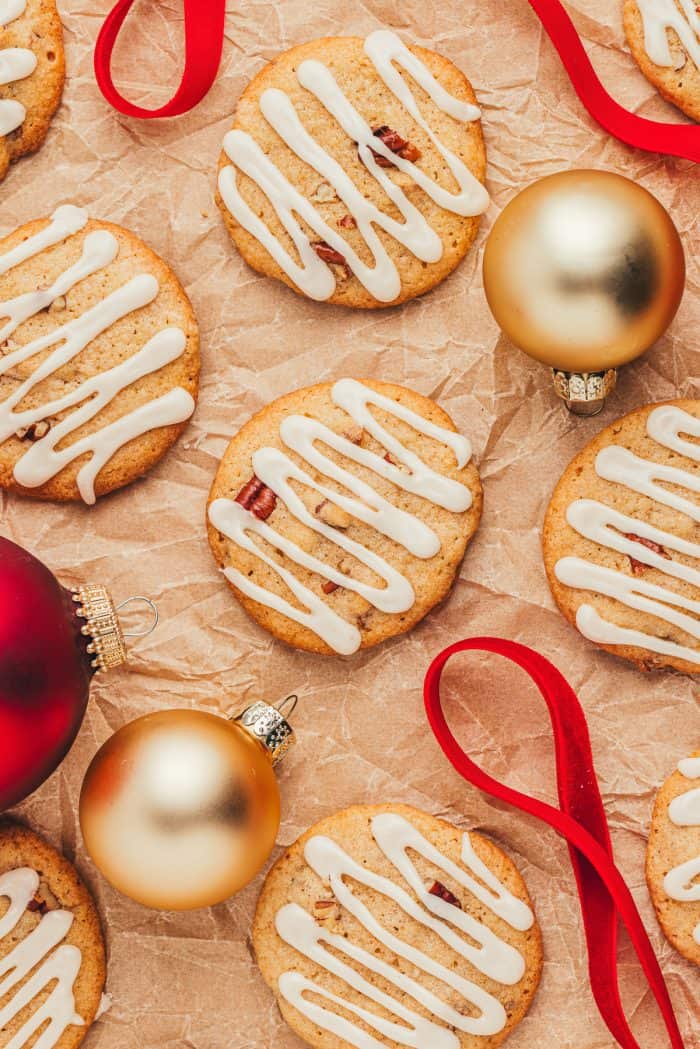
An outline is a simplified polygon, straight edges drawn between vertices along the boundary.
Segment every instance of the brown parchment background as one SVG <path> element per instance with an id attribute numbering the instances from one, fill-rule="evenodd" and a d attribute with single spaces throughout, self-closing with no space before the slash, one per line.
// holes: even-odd
<path id="1" fill-rule="evenodd" d="M 0 232 L 72 201 L 136 231 L 174 266 L 192 298 L 201 325 L 203 368 L 199 409 L 183 438 L 151 476 L 89 509 L 2 498 L 1 531 L 40 555 L 64 582 L 103 581 L 117 599 L 144 592 L 157 601 L 162 619 L 156 633 L 132 646 L 129 666 L 96 683 L 81 735 L 61 769 L 16 812 L 74 858 L 96 894 L 108 937 L 111 1010 L 88 1034 L 88 1049 L 297 1049 L 302 1045 L 282 1021 L 251 959 L 247 939 L 260 878 L 236 898 L 207 912 L 162 915 L 134 905 L 107 887 L 85 855 L 75 818 L 81 778 L 98 745 L 127 720 L 154 709 L 187 705 L 228 713 L 259 696 L 273 700 L 293 690 L 303 697 L 296 719 L 299 744 L 279 770 L 284 809 L 279 845 L 287 845 L 312 822 L 349 803 L 403 800 L 492 835 L 518 862 L 536 902 L 547 953 L 542 984 L 531 1014 L 507 1043 L 513 1049 L 608 1049 L 614 1045 L 590 998 L 579 912 L 566 848 L 553 834 L 465 785 L 443 759 L 424 720 L 420 686 L 429 661 L 444 645 L 471 634 L 495 633 L 534 645 L 562 669 L 585 705 L 616 854 L 653 937 L 689 1047 L 700 1048 L 700 974 L 667 946 L 656 925 L 642 875 L 645 841 L 654 790 L 682 757 L 700 746 L 699 698 L 690 678 L 668 674 L 645 675 L 594 648 L 565 623 L 550 599 L 541 562 L 539 531 L 548 496 L 560 471 L 602 424 L 646 401 L 697 394 L 700 305 L 700 169 L 692 163 L 635 152 L 610 139 L 587 118 L 526 0 L 283 0 L 275 5 L 253 0 L 229 2 L 223 63 L 216 85 L 196 111 L 176 121 L 138 122 L 121 118 L 102 100 L 92 78 L 92 46 L 109 0 L 63 0 L 69 78 L 62 106 L 41 153 L 18 164 L 0 188 Z M 382 24 L 396 27 L 409 40 L 438 49 L 468 72 L 483 106 L 491 203 L 477 246 L 455 275 L 432 293 L 401 308 L 364 313 L 312 303 L 246 269 L 230 244 L 213 200 L 217 154 L 237 99 L 248 79 L 280 50 L 318 35 L 365 33 Z M 204 535 L 206 493 L 228 439 L 254 410 L 293 387 L 345 374 L 388 377 L 438 399 L 473 440 L 485 487 L 485 515 L 450 601 L 405 638 L 349 660 L 316 658 L 286 649 L 249 622 L 218 575 Z M 618 170 L 652 190 L 672 212 L 687 250 L 688 286 L 677 320 L 659 345 L 625 371 L 602 419 L 576 422 L 553 399 L 547 371 L 505 344 L 488 312 L 480 282 L 483 239 L 499 210 L 518 189 L 539 176 L 578 165 Z M 453 723 L 472 756 L 516 787 L 555 801 L 547 713 L 525 678 L 501 664 L 472 657 L 455 664 L 446 675 L 445 694 Z M 182 16 L 179 0 L 140 1 L 120 43 L 116 71 L 129 97 L 146 104 L 163 103 L 180 72 Z M 649 117 L 679 119 L 638 73 L 623 42 L 620 0 L 578 0 L 569 7 L 605 82 L 622 103 Z M 668 1044 L 626 937 L 622 937 L 621 978 L 635 1031 L 646 1049 Z"/>

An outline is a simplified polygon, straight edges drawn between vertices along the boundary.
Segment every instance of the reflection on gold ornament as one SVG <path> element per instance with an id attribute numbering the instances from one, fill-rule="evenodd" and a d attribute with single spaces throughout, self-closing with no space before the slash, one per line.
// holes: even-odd
<path id="1" fill-rule="evenodd" d="M 257 702 L 234 721 L 192 709 L 160 711 L 137 719 L 116 732 L 97 753 L 86 774 L 80 798 L 80 822 L 85 844 L 96 865 L 115 888 L 148 907 L 180 910 L 204 907 L 223 901 L 247 884 L 263 866 L 275 843 L 280 817 L 280 795 L 273 767 L 293 740 L 293 731 L 277 709 Z"/>
<path id="2" fill-rule="evenodd" d="M 494 317 L 509 339 L 528 355 L 554 368 L 556 390 L 574 411 L 589 415 L 600 409 L 615 380 L 615 369 L 645 352 L 664 333 L 678 309 L 685 283 L 685 260 L 679 235 L 667 211 L 653 195 L 631 180 L 609 172 L 584 170 L 564 172 L 543 178 L 519 193 L 504 209 L 494 225 L 486 245 L 483 266 L 485 292 Z"/>

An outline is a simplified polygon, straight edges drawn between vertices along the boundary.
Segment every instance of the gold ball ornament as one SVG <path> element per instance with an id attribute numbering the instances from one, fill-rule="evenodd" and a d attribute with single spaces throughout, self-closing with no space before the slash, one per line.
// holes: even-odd
<path id="1" fill-rule="evenodd" d="M 492 228 L 485 249 L 483 267 L 485 293 L 493 315 L 508 338 L 525 353 L 555 369 L 555 387 L 573 409 L 589 415 L 600 408 L 615 379 L 615 369 L 644 353 L 666 331 L 680 304 L 685 282 L 685 261 L 681 241 L 669 213 L 651 193 L 623 176 L 604 171 L 574 170 L 545 177 L 523 190 L 506 206 Z M 585 401 L 598 401 L 586 410 Z"/>
<path id="2" fill-rule="evenodd" d="M 293 741 L 293 731 L 278 709 L 258 702 L 233 721 L 193 709 L 166 710 L 141 717 L 118 730 L 96 754 L 86 774 L 80 797 L 80 824 L 86 848 L 103 875 L 119 891 L 150 908 L 185 911 L 217 904 L 237 892 L 259 872 L 274 846 L 280 822 L 280 794 L 273 767 Z"/>

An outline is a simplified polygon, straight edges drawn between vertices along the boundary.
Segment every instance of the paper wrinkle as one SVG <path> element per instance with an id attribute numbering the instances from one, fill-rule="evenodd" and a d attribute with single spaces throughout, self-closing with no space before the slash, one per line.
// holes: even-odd
<path id="1" fill-rule="evenodd" d="M 642 673 L 591 646 L 566 623 L 552 604 L 541 563 L 540 527 L 552 486 L 568 462 L 603 425 L 647 400 L 700 395 L 700 180 L 692 163 L 629 150 L 593 125 L 575 96 L 546 35 L 527 3 L 320 0 L 312 14 L 306 0 L 229 2 L 221 74 L 205 102 L 181 119 L 146 123 L 121 118 L 104 103 L 93 81 L 91 48 L 111 1 L 63 0 L 69 78 L 62 106 L 42 151 L 16 165 L 4 183 L 0 233 L 70 200 L 136 231 L 172 264 L 194 302 L 202 333 L 202 386 L 198 409 L 184 436 L 151 475 L 89 509 L 0 497 L 1 531 L 36 552 L 65 583 L 105 582 L 117 601 L 141 592 L 157 601 L 161 623 L 151 636 L 131 642 L 129 666 L 95 682 L 83 730 L 61 769 L 16 812 L 75 859 L 95 892 L 108 937 L 111 1007 L 84 1042 L 87 1049 L 296 1049 L 302 1044 L 283 1022 L 251 958 L 248 937 L 261 877 L 225 905 L 188 915 L 148 911 L 113 892 L 85 855 L 76 818 L 81 779 L 98 746 L 121 724 L 148 712 L 182 705 L 230 715 L 257 698 L 275 701 L 293 691 L 302 697 L 294 719 L 299 741 L 279 770 L 284 817 L 275 856 L 316 820 L 352 803 L 407 802 L 489 835 L 510 853 L 527 880 L 544 934 L 546 966 L 534 1009 L 507 1042 L 508 1048 L 614 1049 L 590 995 L 579 906 L 566 847 L 549 830 L 465 785 L 442 757 L 425 721 L 421 690 L 427 664 L 444 646 L 468 635 L 492 633 L 533 645 L 563 670 L 586 710 L 617 861 L 628 880 L 660 958 L 689 1048 L 698 1049 L 700 975 L 662 939 L 644 884 L 645 841 L 655 790 L 682 758 L 700 746 L 698 693 L 689 677 Z M 365 34 L 383 24 L 452 58 L 472 79 L 482 107 L 492 201 L 473 252 L 455 274 L 433 292 L 398 309 L 358 312 L 310 302 L 247 269 L 230 242 L 213 200 L 218 152 L 239 94 L 261 65 L 285 48 L 325 34 Z M 437 398 L 473 443 L 485 486 L 485 514 L 451 598 L 408 636 L 349 659 L 327 659 L 285 649 L 251 622 L 232 597 L 208 550 L 204 523 L 207 492 L 228 439 L 253 412 L 299 384 L 347 376 L 391 379 Z M 603 416 L 576 421 L 553 399 L 548 371 L 507 346 L 491 317 L 481 287 L 481 253 L 488 228 L 517 189 L 543 175 L 580 165 L 616 170 L 652 190 L 671 211 L 683 237 L 688 265 L 688 288 L 674 327 L 647 356 L 626 368 Z M 502 661 L 474 654 L 454 661 L 444 673 L 444 697 L 453 725 L 475 761 L 512 786 L 557 804 L 547 710 L 523 674 Z M 115 78 L 130 100 L 150 107 L 167 101 L 182 63 L 182 4 L 176 0 L 150 5 L 141 0 L 127 21 L 115 58 Z M 641 76 L 624 45 L 620 2 L 577 0 L 567 6 L 605 83 L 620 102 L 652 119 L 682 120 Z M 640 1044 L 659 1047 L 667 1041 L 626 937 L 620 947 L 623 994 Z"/>

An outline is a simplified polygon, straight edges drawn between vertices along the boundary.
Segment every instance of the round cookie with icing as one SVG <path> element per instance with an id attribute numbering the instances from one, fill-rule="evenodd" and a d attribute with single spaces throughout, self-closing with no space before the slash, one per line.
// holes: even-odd
<path id="1" fill-rule="evenodd" d="M 646 77 L 662 95 L 693 119 L 700 122 L 700 11 L 695 0 L 624 0 L 624 24 L 627 40 L 635 60 Z"/>
<path id="2" fill-rule="evenodd" d="M 589 639 L 608 651 L 630 660 L 645 670 L 668 666 L 692 674 L 700 670 L 700 400 L 680 400 L 644 406 L 608 426 L 571 462 L 556 487 L 544 521 L 543 542 L 545 566 L 554 598 L 565 616 Z"/>
<path id="3" fill-rule="evenodd" d="M 268 874 L 258 904 L 253 927 L 253 946 L 263 977 L 274 993 L 285 1021 L 314 1049 L 372 1049 L 407 1046 L 435 1049 L 495 1049 L 524 1017 L 536 992 L 542 969 L 541 935 L 524 882 L 511 860 L 489 840 L 404 805 L 355 806 L 319 822 L 288 849 Z"/>
<path id="4" fill-rule="evenodd" d="M 37 149 L 45 138 L 52 118 L 61 100 L 65 77 L 65 67 L 62 26 L 54 0 L 0 0 L 0 179 L 4 178 L 11 164 L 24 155 Z"/>
<path id="5" fill-rule="evenodd" d="M 660 788 L 655 803 L 647 849 L 646 870 L 647 881 L 659 922 L 669 942 L 688 959 L 700 966 L 700 750 L 693 755 L 679 762 L 676 770 Z"/>
<path id="6" fill-rule="evenodd" d="M 49 218 L 28 223 L 0 241 L 0 487 L 43 498 L 94 503 L 96 498 L 136 479 L 159 461 L 181 432 L 194 409 L 198 385 L 199 358 L 197 326 L 189 300 L 171 268 L 131 232 L 110 223 L 90 219 L 83 209 L 64 204 Z"/>
<path id="7" fill-rule="evenodd" d="M 91 897 L 72 865 L 36 834 L 16 824 L 4 823 L 0 825 L 0 1043 L 4 1046 L 22 1047 L 29 1044 L 45 1049 L 74 1049 L 82 1043 L 100 1007 L 105 980 L 105 949 L 98 915 Z"/>
<path id="8" fill-rule="evenodd" d="M 258 413 L 233 438 L 223 458 L 211 490 L 208 511 L 209 539 L 215 558 L 245 609 L 265 628 L 292 646 L 310 651 L 348 655 L 410 629 L 449 592 L 481 515 L 481 486 L 468 439 L 457 432 L 449 416 L 431 400 L 405 388 L 384 383 L 343 379 L 291 392 Z"/>
<path id="9" fill-rule="evenodd" d="M 378 30 L 365 38 L 323 38 L 294 48 L 280 55 L 256 76 L 238 102 L 233 129 L 225 136 L 219 170 L 217 199 L 230 233 L 244 259 L 260 273 L 277 278 L 311 299 L 367 308 L 399 303 L 428 291 L 452 272 L 470 249 L 489 199 L 484 187 L 485 153 L 475 96 L 469 81 L 449 60 L 427 49 L 407 45 L 390 30 Z"/>

